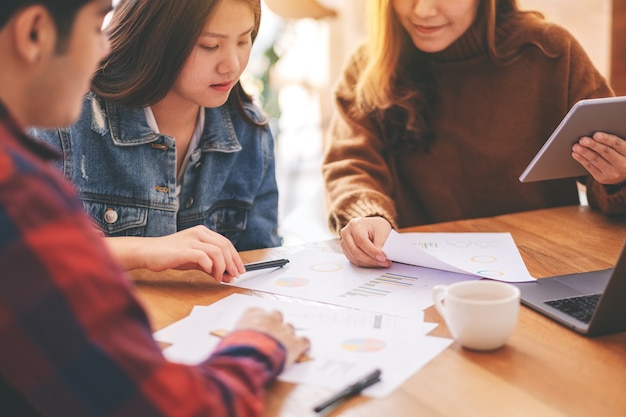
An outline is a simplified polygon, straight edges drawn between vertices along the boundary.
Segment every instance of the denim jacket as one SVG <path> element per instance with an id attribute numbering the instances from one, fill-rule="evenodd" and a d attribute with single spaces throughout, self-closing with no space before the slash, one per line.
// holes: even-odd
<path id="1" fill-rule="evenodd" d="M 180 201 L 176 196 L 176 144 L 172 137 L 155 133 L 149 128 L 143 109 L 130 108 L 104 99 L 91 92 L 86 95 L 80 119 L 71 127 L 53 130 L 32 130 L 32 134 L 62 152 L 62 170 L 65 176 L 75 184 L 88 214 L 107 236 L 163 236 L 197 225 L 203 225 L 229 238 L 239 251 L 280 245 L 277 228 L 278 192 L 275 175 L 274 142 L 269 127 L 256 127 L 245 121 L 232 106 L 226 104 L 217 108 L 206 108 L 204 129 L 198 148 L 193 151 L 184 173 Z M 246 105 L 245 110 L 256 121 L 262 116 L 254 105 Z"/>

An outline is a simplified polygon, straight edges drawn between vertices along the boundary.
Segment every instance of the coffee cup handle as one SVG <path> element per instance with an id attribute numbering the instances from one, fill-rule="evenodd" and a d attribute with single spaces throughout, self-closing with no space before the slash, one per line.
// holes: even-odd
<path id="1" fill-rule="evenodd" d="M 443 304 L 441 295 L 445 292 L 448 286 L 446 285 L 436 285 L 432 290 L 432 296 L 434 305 L 437 310 L 445 322 L 446 318 L 445 309 Z"/>

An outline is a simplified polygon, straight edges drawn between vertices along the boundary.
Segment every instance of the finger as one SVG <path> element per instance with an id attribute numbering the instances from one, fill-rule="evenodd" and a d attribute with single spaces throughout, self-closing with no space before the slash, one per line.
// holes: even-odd
<path id="1" fill-rule="evenodd" d="M 226 269 L 226 264 L 220 252 L 219 256 L 213 257 L 211 257 L 214 266 L 213 267 L 211 274 L 217 282 L 222 282 L 224 275 L 225 267 Z"/>
<path id="2" fill-rule="evenodd" d="M 310 350 L 311 344 L 310 340 L 305 337 L 296 337 L 289 343 L 288 354 L 286 361 L 286 367 L 290 367 L 292 365 L 308 351 Z"/>
<path id="3" fill-rule="evenodd" d="M 591 138 L 587 137 L 584 137 L 579 140 L 580 141 L 572 146 L 572 151 L 578 153 L 591 163 L 596 164 L 596 165 L 602 162 L 601 160 L 605 158 L 602 156 L 607 154 L 607 149 L 611 149 L 605 145 L 598 142 Z"/>
<path id="4" fill-rule="evenodd" d="M 599 182 L 603 184 L 615 184 L 620 183 L 626 179 L 626 157 L 621 156 L 615 150 L 611 149 L 608 154 L 602 155 L 597 152 L 602 152 L 600 148 L 609 149 L 606 145 L 597 144 L 592 138 L 585 137 L 580 139 L 580 143 L 576 144 L 572 147 L 572 157 L 584 167 Z M 592 146 L 596 149 L 592 151 Z"/>
<path id="5" fill-rule="evenodd" d="M 310 339 L 308 337 L 304 336 L 301 336 L 297 339 L 299 339 L 301 344 L 304 348 L 305 351 L 307 351 L 310 349 L 311 343 Z"/>
<path id="6" fill-rule="evenodd" d="M 609 162 L 608 166 L 602 168 L 604 174 L 602 183 L 607 184 L 618 184 L 624 182 L 626 179 L 626 140 L 618 136 L 602 132 L 598 132 L 594 134 L 594 140 L 604 145 L 603 151 L 606 152 L 602 157 Z"/>
<path id="7" fill-rule="evenodd" d="M 219 270 L 219 265 L 217 268 L 214 259 L 213 260 L 204 250 L 198 249 L 189 252 L 187 256 L 187 263 L 195 265 L 195 268 L 212 276 L 217 282 L 221 282 L 223 277 L 223 271 L 221 274 L 217 274 L 215 270 Z"/>
<path id="8" fill-rule="evenodd" d="M 376 242 L 380 240 L 377 235 L 373 235 L 369 236 L 364 234 L 360 234 L 354 237 L 355 244 L 360 250 L 363 255 L 362 256 L 367 259 L 372 266 L 389 266 L 390 262 L 381 248 L 386 238 L 381 241 L 383 242 Z"/>
<path id="9" fill-rule="evenodd" d="M 311 344 L 311 342 L 309 338 L 304 336 L 300 336 L 296 338 L 298 339 L 297 340 L 300 354 L 298 356 L 302 355 L 301 354 L 310 350 Z"/>
<path id="10" fill-rule="evenodd" d="M 212 270 L 208 271 L 218 282 L 221 282 L 225 272 L 229 275 L 237 275 L 237 272 L 234 270 L 232 265 L 227 269 L 227 261 L 224 254 L 223 250 L 218 246 L 212 243 L 203 243 L 201 242 L 198 246 L 198 250 L 202 251 L 207 257 L 211 259 L 213 265 Z"/>
<path id="11" fill-rule="evenodd" d="M 364 267 L 379 267 L 381 262 L 377 260 L 358 248 L 352 248 L 350 249 L 344 249 L 344 253 L 350 262 L 357 266 Z"/>
<path id="12" fill-rule="evenodd" d="M 282 323 L 283 321 L 283 315 L 281 311 L 277 310 L 273 310 L 269 312 L 270 318 L 279 323 Z"/>
<path id="13" fill-rule="evenodd" d="M 206 244 L 219 248 L 221 251 L 226 252 L 227 250 L 234 249 L 232 243 L 229 239 L 222 235 L 216 232 L 209 229 L 205 226 L 196 226 L 188 230 L 192 233 L 194 233 L 195 238 L 200 242 Z"/>
<path id="14" fill-rule="evenodd" d="M 596 164 L 601 161 L 595 152 L 591 152 L 585 148 L 578 145 L 574 145 L 572 152 L 572 157 L 584 167 L 588 172 L 594 176 L 603 174 L 602 172 Z"/>
<path id="15" fill-rule="evenodd" d="M 602 184 L 618 184 L 626 180 L 626 166 L 623 167 L 619 166 L 614 166 L 605 162 L 600 158 L 587 159 L 579 153 L 572 153 L 572 157 L 584 167 L 588 170 L 595 180 Z"/>
<path id="16" fill-rule="evenodd" d="M 296 330 L 293 324 L 291 323 L 285 323 L 286 326 L 291 334 L 295 334 L 295 330 Z"/>
<path id="17" fill-rule="evenodd" d="M 245 268 L 237 250 L 229 239 L 222 235 L 207 228 L 203 228 L 202 233 L 199 238 L 211 251 L 210 254 L 214 257 L 220 256 L 224 261 L 225 266 L 224 270 L 229 276 L 236 277 L 245 272 Z M 213 248 L 217 249 L 221 254 L 217 253 Z"/>
<path id="18" fill-rule="evenodd" d="M 382 249 L 389 235 L 384 235 L 381 233 L 377 233 L 374 238 L 372 251 L 367 254 L 373 257 L 378 261 L 378 266 L 387 267 L 391 266 L 391 261 L 387 258 L 386 254 Z"/>
<path id="19" fill-rule="evenodd" d="M 221 282 L 225 283 L 229 283 L 233 282 L 236 277 L 225 273 L 222 277 L 222 278 Z"/>
<path id="20" fill-rule="evenodd" d="M 196 241 L 191 248 L 188 248 L 184 254 L 180 257 L 184 257 L 185 263 L 195 263 L 199 269 L 206 273 L 211 275 L 216 281 L 221 282 L 224 275 L 226 262 L 225 261 L 221 250 L 216 246 L 197 241 Z"/>
<path id="21" fill-rule="evenodd" d="M 239 322 L 249 322 L 252 318 L 256 321 L 263 316 L 268 314 L 265 310 L 259 307 L 253 306 L 254 307 L 250 307 L 246 308 L 240 317 Z"/>
<path id="22" fill-rule="evenodd" d="M 621 138 L 615 135 L 610 134 L 602 132 L 596 132 L 593 136 L 593 138 L 596 142 L 604 145 L 608 148 L 611 149 L 617 153 L 622 156 L 626 156 L 626 143 L 625 138 Z"/>
<path id="23" fill-rule="evenodd" d="M 572 157 L 590 172 L 590 174 L 594 176 L 594 178 L 599 179 L 598 176 L 602 176 L 604 172 L 610 169 L 610 163 L 597 153 L 597 152 L 586 146 L 581 144 L 587 142 L 584 137 L 579 144 L 575 144 L 572 149 Z"/>
<path id="24" fill-rule="evenodd" d="M 232 244 L 231 244 L 227 251 L 225 255 L 225 259 L 227 259 L 227 264 L 226 269 L 230 275 L 237 278 L 240 274 L 245 272 L 245 268 L 242 260 L 239 254 Z"/>
<path id="25" fill-rule="evenodd" d="M 593 139 L 588 137 L 584 137 L 580 139 L 578 144 L 579 148 L 575 144 L 574 146 L 586 159 L 605 171 L 613 167 L 619 167 L 624 165 L 624 154 L 621 152 L 625 152 L 623 141 L 616 136 L 603 133 L 596 133 Z M 605 168 L 601 165 L 605 163 Z"/>
<path id="26" fill-rule="evenodd" d="M 375 259 L 370 257 L 358 247 L 350 234 L 346 234 L 340 242 L 342 248 L 345 255 L 350 262 L 358 266 L 367 267 L 373 267 L 378 265 Z"/>
<path id="27" fill-rule="evenodd" d="M 233 259 L 238 275 L 244 273 L 246 270 L 243 261 L 240 256 L 238 252 L 235 250 L 234 252 Z"/>

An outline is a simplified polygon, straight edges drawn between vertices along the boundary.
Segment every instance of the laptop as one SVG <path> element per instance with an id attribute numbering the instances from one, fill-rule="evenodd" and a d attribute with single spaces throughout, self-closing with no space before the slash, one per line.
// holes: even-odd
<path id="1" fill-rule="evenodd" d="M 521 303 L 581 334 L 588 336 L 616 333 L 626 331 L 626 244 L 624 244 L 615 267 L 609 269 L 551 277 L 539 279 L 534 282 L 518 283 L 514 284 L 521 290 Z"/>

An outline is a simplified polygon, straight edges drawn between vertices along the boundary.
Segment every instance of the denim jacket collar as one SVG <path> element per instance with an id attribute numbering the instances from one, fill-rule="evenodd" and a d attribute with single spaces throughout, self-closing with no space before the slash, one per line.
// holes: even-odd
<path id="1" fill-rule="evenodd" d="M 158 141 L 162 136 L 153 131 L 149 126 L 142 108 L 131 108 L 106 100 L 104 102 L 110 119 L 108 125 L 113 143 L 118 146 L 135 146 Z M 226 105 L 215 108 L 205 108 L 205 122 L 200 144 L 202 152 L 213 151 L 230 153 L 240 151 L 242 147 L 237 138 L 230 113 Z M 101 109 L 93 108 L 93 121 L 92 126 L 93 130 L 102 134 L 106 132 L 107 126 L 104 122 L 104 115 Z M 92 100 L 93 107 L 102 105 L 101 100 Z M 101 121 L 98 115 L 102 115 Z"/>

